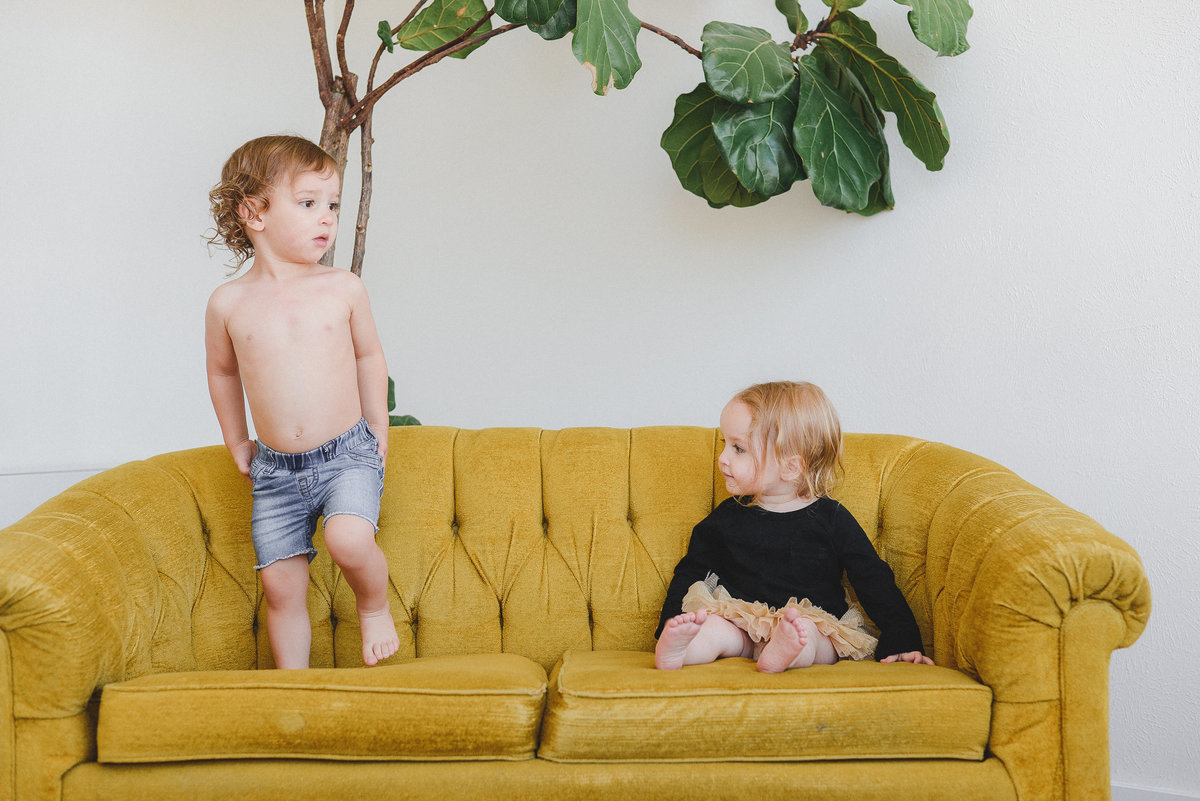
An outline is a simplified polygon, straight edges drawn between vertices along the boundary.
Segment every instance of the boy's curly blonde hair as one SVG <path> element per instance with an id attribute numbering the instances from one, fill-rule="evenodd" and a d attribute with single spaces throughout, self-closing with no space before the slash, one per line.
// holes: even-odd
<path id="1" fill-rule="evenodd" d="M 797 486 L 799 497 L 826 497 L 840 484 L 843 472 L 841 459 L 843 438 L 840 423 L 836 411 L 826 395 L 817 385 L 806 382 L 779 381 L 753 385 L 733 397 L 747 406 L 751 414 L 750 439 L 761 444 L 763 451 L 753 455 L 760 470 L 765 462 L 767 447 L 773 448 L 777 460 L 781 463 L 794 456 L 799 456 L 802 464 Z"/>
<path id="2" fill-rule="evenodd" d="M 221 181 L 210 191 L 209 196 L 215 229 L 207 239 L 210 244 L 226 247 L 234 256 L 233 269 L 238 268 L 254 255 L 254 249 L 245 226 L 245 219 L 252 213 L 260 213 L 269 207 L 269 195 L 271 188 L 299 173 L 310 171 L 322 173 L 339 170 L 335 159 L 314 143 L 302 137 L 287 135 L 273 135 L 252 139 L 234 151 L 222 168 Z"/>

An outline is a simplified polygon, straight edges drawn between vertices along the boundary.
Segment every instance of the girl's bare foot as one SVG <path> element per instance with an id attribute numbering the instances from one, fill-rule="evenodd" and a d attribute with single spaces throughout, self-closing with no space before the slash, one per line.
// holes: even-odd
<path id="1" fill-rule="evenodd" d="M 389 607 L 385 606 L 381 609 L 371 612 L 359 611 L 359 619 L 362 636 L 363 650 L 363 661 L 368 666 L 373 666 L 395 654 L 399 647 L 399 639 Z"/>
<path id="2" fill-rule="evenodd" d="M 800 623 L 798 614 L 795 609 L 790 608 L 785 610 L 783 619 L 777 623 L 768 642 L 763 648 L 757 662 L 758 671 L 768 673 L 779 673 L 794 667 L 806 667 L 812 664 L 812 649 L 808 649 L 808 661 L 800 658 L 805 652 L 808 641 L 804 626 Z"/>
<path id="3" fill-rule="evenodd" d="M 698 634 L 704 621 L 708 615 L 707 611 L 702 610 L 692 613 L 683 613 L 668 620 L 657 643 L 655 651 L 655 667 L 664 670 L 677 670 L 683 666 L 687 647 Z"/>

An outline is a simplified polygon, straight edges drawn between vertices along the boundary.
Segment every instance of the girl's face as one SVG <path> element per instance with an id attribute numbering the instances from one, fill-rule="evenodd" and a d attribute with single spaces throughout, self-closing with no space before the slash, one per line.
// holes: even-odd
<path id="1" fill-rule="evenodd" d="M 759 436 L 751 437 L 750 428 L 752 421 L 751 411 L 745 403 L 735 399 L 725 406 L 720 419 L 720 428 L 725 440 L 725 446 L 718 459 L 718 465 L 725 478 L 727 490 L 734 495 L 758 495 L 760 503 L 767 508 L 796 499 L 798 492 L 794 474 L 788 481 L 772 448 L 764 448 Z M 760 454 L 762 465 L 757 464 L 755 453 Z"/>

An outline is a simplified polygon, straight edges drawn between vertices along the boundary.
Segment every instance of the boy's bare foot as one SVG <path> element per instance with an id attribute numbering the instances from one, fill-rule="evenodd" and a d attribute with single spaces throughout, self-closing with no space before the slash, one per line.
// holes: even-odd
<path id="1" fill-rule="evenodd" d="M 692 613 L 683 613 L 668 620 L 657 643 L 655 651 L 655 667 L 664 670 L 679 670 L 683 665 L 686 651 L 688 646 L 700 631 L 701 627 L 708 615 L 707 611 L 702 610 Z"/>
<path id="2" fill-rule="evenodd" d="M 373 666 L 395 654 L 399 647 L 399 639 L 389 607 L 372 612 L 359 612 L 359 619 L 362 636 L 364 663 L 368 666 Z"/>
<path id="3" fill-rule="evenodd" d="M 776 624 L 769 640 L 763 648 L 757 662 L 758 671 L 768 673 L 779 673 L 794 667 L 808 667 L 812 662 L 811 658 L 806 662 L 798 659 L 808 644 L 807 635 L 796 610 L 791 608 L 785 610 L 783 619 Z"/>

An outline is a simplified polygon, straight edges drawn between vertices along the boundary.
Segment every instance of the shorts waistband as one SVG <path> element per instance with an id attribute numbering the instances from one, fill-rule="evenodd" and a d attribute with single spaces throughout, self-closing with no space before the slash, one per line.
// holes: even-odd
<path id="1" fill-rule="evenodd" d="M 361 444 L 371 441 L 374 437 L 365 419 L 361 419 L 356 425 L 341 435 L 312 450 L 299 453 L 287 453 L 276 451 L 257 440 L 258 451 L 256 458 L 279 467 L 295 470 L 303 469 L 329 461 Z"/>

